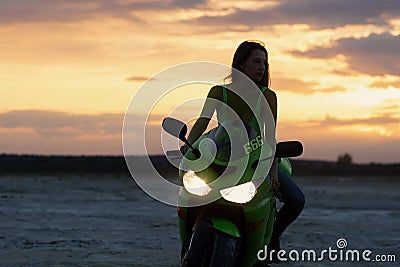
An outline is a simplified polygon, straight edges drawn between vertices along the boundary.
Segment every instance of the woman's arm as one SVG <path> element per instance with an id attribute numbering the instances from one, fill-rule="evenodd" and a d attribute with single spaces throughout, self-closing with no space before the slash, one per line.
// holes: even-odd
<path id="1" fill-rule="evenodd" d="M 198 118 L 195 123 L 191 130 L 187 139 L 190 144 L 193 144 L 203 133 L 206 129 L 209 123 L 210 119 L 210 118 L 201 116 L 201 117 Z"/>
<path id="2" fill-rule="evenodd" d="M 264 93 L 264 95 L 267 101 L 272 112 L 275 124 L 276 126 L 277 124 L 277 97 L 275 92 L 269 89 L 267 89 Z"/>
<path id="3" fill-rule="evenodd" d="M 267 90 L 263 93 L 267 101 L 272 112 L 275 124 L 275 128 L 276 130 L 277 120 L 277 97 L 275 93 L 271 90 Z M 278 159 L 275 158 L 271 167 L 270 173 L 272 186 L 274 190 L 277 190 L 280 186 L 278 178 Z"/>
<path id="4" fill-rule="evenodd" d="M 213 86 L 210 90 L 208 94 L 200 115 L 200 116 L 196 121 L 189 134 L 188 138 L 187 138 L 189 143 L 192 144 L 202 135 L 207 128 L 208 125 L 217 107 L 217 100 L 219 100 L 220 90 L 221 87 L 217 86 Z M 184 152 L 186 151 L 181 151 Z"/>

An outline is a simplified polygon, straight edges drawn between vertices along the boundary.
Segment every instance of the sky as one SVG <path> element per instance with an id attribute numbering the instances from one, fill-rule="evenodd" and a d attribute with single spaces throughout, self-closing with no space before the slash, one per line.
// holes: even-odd
<path id="1" fill-rule="evenodd" d="M 268 50 L 272 87 L 278 98 L 277 140 L 302 140 L 304 147 L 303 159 L 336 160 L 339 154 L 349 153 L 355 162 L 400 162 L 400 2 L 396 0 L 314 0 L 246 1 L 206 0 L 202 1 L 184 0 L 89 0 L 85 1 L 69 0 L 0 0 L 0 153 L 88 155 L 121 155 L 123 151 L 122 142 L 122 129 L 125 113 L 137 91 L 153 76 L 169 67 L 191 61 L 207 61 L 230 65 L 235 49 L 243 40 L 256 39 L 264 42 Z M 149 119 L 148 133 L 153 141 L 149 143 L 147 153 L 160 154 L 160 121 L 173 110 L 177 102 L 197 96 L 205 97 L 210 87 L 204 84 L 202 89 L 182 88 L 182 93 L 167 101 L 168 97 L 155 106 Z M 175 115 L 192 121 L 200 113 L 201 101 Z M 132 154 L 143 154 L 147 152 L 131 147 Z M 144 110 L 136 115 L 138 119 L 144 118 Z M 132 131 L 144 131 L 139 127 Z"/>

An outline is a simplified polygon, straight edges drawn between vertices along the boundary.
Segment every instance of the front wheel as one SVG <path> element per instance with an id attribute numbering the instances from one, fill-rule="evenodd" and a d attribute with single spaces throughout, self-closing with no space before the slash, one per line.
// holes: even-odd
<path id="1" fill-rule="evenodd" d="M 238 261 L 240 249 L 240 239 L 219 231 L 215 231 L 213 246 L 213 251 L 211 259 L 210 267 L 217 267 L 215 266 L 224 267 L 233 267 L 238 265 Z"/>
<path id="2" fill-rule="evenodd" d="M 182 255 L 183 257 L 181 267 L 233 267 L 238 265 L 238 261 L 240 250 L 240 238 L 234 237 L 223 232 L 217 230 L 213 228 L 210 222 L 203 220 L 199 220 L 196 226 L 193 234 L 190 240 L 190 246 L 186 241 L 183 247 Z"/>

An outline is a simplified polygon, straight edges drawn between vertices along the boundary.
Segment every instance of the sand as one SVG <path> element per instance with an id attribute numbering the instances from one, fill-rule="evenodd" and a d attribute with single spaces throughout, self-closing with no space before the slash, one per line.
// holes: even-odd
<path id="1" fill-rule="evenodd" d="M 58 175 L 0 175 L 0 266 L 179 266 L 180 241 L 178 233 L 176 208 L 159 202 L 146 195 L 129 176 L 116 177 L 112 175 Z M 282 247 L 285 251 L 312 249 L 318 251 L 329 248 L 336 249 L 336 241 L 340 238 L 345 238 L 348 244 L 347 249 L 371 250 L 374 254 L 395 255 L 397 263 L 359 262 L 330 262 L 327 256 L 324 262 L 297 262 L 289 261 L 276 266 L 399 266 L 400 258 L 400 179 L 342 177 L 295 177 L 306 196 L 306 205 L 302 214 L 287 230 L 282 238 Z"/>

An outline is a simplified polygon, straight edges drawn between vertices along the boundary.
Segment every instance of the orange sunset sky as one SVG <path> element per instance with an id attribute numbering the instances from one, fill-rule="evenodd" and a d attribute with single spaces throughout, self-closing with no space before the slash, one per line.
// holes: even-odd
<path id="1" fill-rule="evenodd" d="M 264 41 L 268 50 L 272 82 L 271 88 L 277 93 L 279 106 L 277 136 L 279 140 L 297 139 L 303 142 L 305 151 L 302 159 L 336 160 L 338 155 L 347 152 L 351 154 L 355 162 L 400 162 L 400 0 L 283 0 L 279 1 L 153 0 L 148 1 L 130 0 L 15 0 L 0 2 L 0 93 L 0 153 L 37 154 L 122 155 L 122 127 L 125 112 L 136 91 L 152 76 L 170 66 L 191 61 L 210 61 L 230 65 L 235 48 L 245 39 L 256 39 Z M 150 128 L 158 133 L 162 118 L 173 109 L 174 102 L 163 101 L 154 111 Z M 188 110 L 192 119 L 200 113 L 201 104 Z M 156 146 L 149 146 L 149 153 L 162 153 Z M 180 101 L 194 96 L 190 88 Z M 201 96 L 206 97 L 209 87 L 205 84 Z M 146 152 L 132 148 L 133 153 L 142 155 Z"/>

